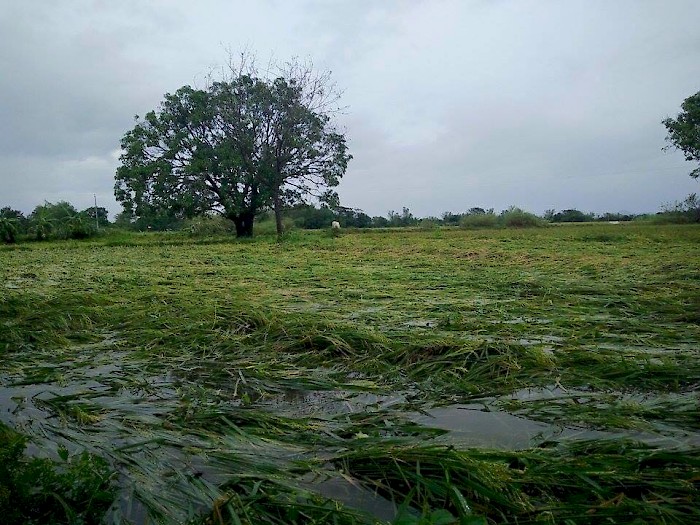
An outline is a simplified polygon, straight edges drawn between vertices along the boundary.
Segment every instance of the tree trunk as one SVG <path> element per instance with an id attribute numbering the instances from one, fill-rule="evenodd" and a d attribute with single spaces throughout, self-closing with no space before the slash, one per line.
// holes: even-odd
<path id="1" fill-rule="evenodd" d="M 253 236 L 254 213 L 249 212 L 246 212 L 230 217 L 229 217 L 235 224 L 237 238 L 249 238 Z"/>
<path id="2" fill-rule="evenodd" d="M 282 206 L 280 197 L 279 192 L 275 192 L 273 199 L 274 204 L 274 208 L 276 227 L 278 237 L 283 234 L 282 213 Z"/>

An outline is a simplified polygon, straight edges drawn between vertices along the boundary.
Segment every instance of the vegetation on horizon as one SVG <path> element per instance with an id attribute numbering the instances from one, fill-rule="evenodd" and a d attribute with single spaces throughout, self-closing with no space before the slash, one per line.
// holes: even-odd
<path id="1" fill-rule="evenodd" d="M 548 210 L 540 217 L 513 206 L 497 214 L 491 209 L 474 207 L 463 213 L 444 212 L 441 217 L 416 218 L 406 206 L 401 213 L 390 211 L 386 217 L 371 217 L 360 210 L 342 207 L 317 207 L 307 204 L 301 204 L 284 210 L 283 231 L 287 232 L 293 229 L 325 229 L 334 221 L 339 221 L 345 228 L 392 228 L 413 227 L 428 229 L 444 226 L 459 226 L 466 229 L 509 227 L 513 228 L 542 226 L 548 223 L 615 222 L 641 221 L 657 224 L 683 224 L 700 222 L 700 204 L 696 194 L 692 194 L 683 201 L 663 205 L 661 211 L 653 215 L 646 214 L 638 215 L 615 213 L 594 214 L 572 209 L 560 211 Z M 120 213 L 112 224 L 108 221 L 106 208 L 97 208 L 98 220 L 96 225 L 94 206 L 79 212 L 69 203 L 63 201 L 56 204 L 46 203 L 38 207 L 26 218 L 22 212 L 8 207 L 0 208 L 0 241 L 11 244 L 19 240 L 76 239 L 92 237 L 98 232 L 97 228 L 112 228 L 136 231 L 183 231 L 196 236 L 225 235 L 235 235 L 235 227 L 231 222 L 217 216 L 207 215 L 186 219 L 162 213 L 146 214 L 135 220 L 128 214 Z M 257 232 L 262 233 L 278 232 L 273 213 L 268 211 L 260 214 Z"/>
<path id="2" fill-rule="evenodd" d="M 669 117 L 662 121 L 668 132 L 666 139 L 669 143 L 669 147 L 673 147 L 682 151 L 686 161 L 693 162 L 700 162 L 700 92 L 699 92 L 685 99 L 681 105 L 682 110 L 675 119 Z M 700 166 L 690 172 L 690 176 L 697 179 L 700 175 Z"/>

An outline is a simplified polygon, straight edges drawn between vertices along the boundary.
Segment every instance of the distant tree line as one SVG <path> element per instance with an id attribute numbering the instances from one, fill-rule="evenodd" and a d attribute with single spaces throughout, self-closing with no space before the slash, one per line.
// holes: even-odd
<path id="1" fill-rule="evenodd" d="M 700 223 L 700 198 L 691 193 L 685 200 L 664 205 L 661 211 L 655 214 L 604 213 L 598 214 L 572 209 L 559 210 L 549 209 L 541 217 L 516 207 L 511 207 L 498 213 L 492 208 L 473 207 L 462 213 L 445 212 L 440 216 L 416 217 L 406 206 L 399 212 L 390 210 L 386 216 L 370 216 L 359 209 L 337 206 L 298 204 L 284 209 L 285 229 L 328 229 L 333 221 L 338 221 L 345 228 L 395 228 L 410 227 L 428 229 L 442 226 L 460 227 L 468 229 L 510 227 L 518 228 L 540 226 L 550 223 L 619 222 L 643 220 L 659 223 Z M 189 218 L 173 213 L 155 211 L 136 217 L 127 212 L 119 213 L 111 223 L 108 218 L 108 210 L 103 207 L 91 207 L 79 211 L 69 202 L 61 201 L 57 203 L 44 202 L 26 216 L 20 211 L 7 206 L 0 209 L 0 242 L 13 243 L 22 240 L 86 239 L 93 236 L 101 229 L 115 229 L 137 231 L 183 231 L 198 235 L 233 235 L 237 232 L 228 221 L 214 215 Z M 277 218 L 272 207 L 261 212 L 259 219 L 261 232 L 277 232 Z"/>
<path id="2" fill-rule="evenodd" d="M 386 216 L 370 216 L 360 209 L 338 206 L 317 206 L 302 203 L 284 209 L 285 229 L 295 228 L 302 229 L 328 229 L 333 221 L 337 221 L 345 228 L 392 228 L 411 227 L 428 228 L 442 226 L 460 226 L 465 228 L 518 227 L 538 226 L 551 223 L 598 222 L 624 222 L 643 219 L 655 219 L 659 222 L 670 222 L 681 223 L 698 222 L 695 218 L 697 211 L 692 202 L 687 199 L 681 203 L 666 205 L 657 215 L 606 212 L 599 214 L 572 209 L 557 211 L 552 209 L 539 216 L 525 211 L 517 207 L 511 207 L 498 213 L 492 208 L 473 207 L 464 212 L 458 213 L 447 211 L 439 217 L 434 216 L 420 217 L 414 215 L 408 207 L 402 207 L 401 211 L 389 211 Z M 127 214 L 121 213 L 115 220 L 115 226 L 142 231 L 151 230 L 157 231 L 191 229 L 193 221 L 176 215 L 160 214 L 148 214 L 132 220 Z M 259 220 L 261 231 L 270 231 L 265 226 L 276 220 L 272 208 L 260 213 Z M 216 220 L 210 217 L 209 230 Z M 194 224 L 198 227 L 203 223 L 195 220 Z"/>

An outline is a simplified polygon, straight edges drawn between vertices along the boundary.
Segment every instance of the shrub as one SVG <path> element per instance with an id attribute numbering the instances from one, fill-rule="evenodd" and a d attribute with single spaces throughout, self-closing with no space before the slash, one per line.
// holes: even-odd
<path id="1" fill-rule="evenodd" d="M 222 235 L 230 235 L 235 234 L 235 226 L 233 222 L 221 216 L 201 216 L 186 221 L 183 229 L 191 236 L 196 237 L 202 237 Z"/>
<path id="2" fill-rule="evenodd" d="M 498 218 L 492 210 L 488 212 L 480 213 L 470 213 L 462 217 L 459 223 L 460 227 L 466 229 L 489 228 L 494 228 L 498 226 Z"/>
<path id="3" fill-rule="evenodd" d="M 80 215 L 76 215 L 64 221 L 66 222 L 61 225 L 62 237 L 69 239 L 83 239 L 88 238 L 94 235 L 96 231 L 92 223 L 85 217 Z"/>
<path id="4" fill-rule="evenodd" d="M 9 244 L 16 242 L 17 228 L 16 221 L 12 219 L 0 218 L 0 241 Z"/>
<path id="5" fill-rule="evenodd" d="M 700 199 L 695 192 L 688 196 L 684 201 L 664 205 L 661 212 L 656 215 L 651 221 L 658 224 L 670 223 L 677 224 L 696 223 L 700 222 Z"/>
<path id="6" fill-rule="evenodd" d="M 47 240 L 49 236 L 53 230 L 53 221 L 43 216 L 39 216 L 31 219 L 31 225 L 30 230 L 36 240 L 39 241 Z"/>
<path id="7" fill-rule="evenodd" d="M 548 218 L 553 222 L 589 222 L 595 220 L 595 215 L 592 213 L 585 213 L 580 211 L 576 209 L 568 209 L 562 211 L 558 213 L 554 213 Z"/>
<path id="8" fill-rule="evenodd" d="M 438 228 L 439 224 L 438 219 L 434 218 L 425 218 L 420 221 L 419 226 L 421 230 L 433 230 L 437 228 Z"/>
<path id="9" fill-rule="evenodd" d="M 545 225 L 542 219 L 533 214 L 516 207 L 511 207 L 500 214 L 500 220 L 503 226 L 511 228 L 516 228 L 539 227 Z"/>

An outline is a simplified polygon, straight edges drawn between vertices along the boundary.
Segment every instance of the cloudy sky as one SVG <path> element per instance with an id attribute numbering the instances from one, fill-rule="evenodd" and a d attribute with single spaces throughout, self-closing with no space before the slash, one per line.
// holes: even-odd
<path id="1" fill-rule="evenodd" d="M 80 210 L 92 205 L 93 195 L 114 214 L 120 210 L 112 192 L 121 136 L 133 126 L 133 116 L 156 108 L 164 94 L 185 85 L 201 85 L 212 68 L 227 61 L 227 51 L 252 50 L 261 63 L 298 57 L 311 59 L 318 70 L 330 70 L 348 108 L 340 118 L 354 158 L 339 188 L 342 203 L 379 216 L 407 205 L 416 216 L 440 215 L 444 211 L 461 212 L 475 205 L 500 210 L 514 204 L 539 214 L 547 209 L 577 208 L 586 211 L 657 211 L 661 205 L 700 191 L 700 183 L 687 176 L 692 167 L 678 151 L 665 152 L 663 117 L 677 115 L 682 100 L 700 90 L 700 2 L 691 0 L 265 0 L 250 2 L 227 0 L 64 0 L 60 2 L 0 0 L 0 203 L 29 212 L 40 202 L 68 200 Z"/>

